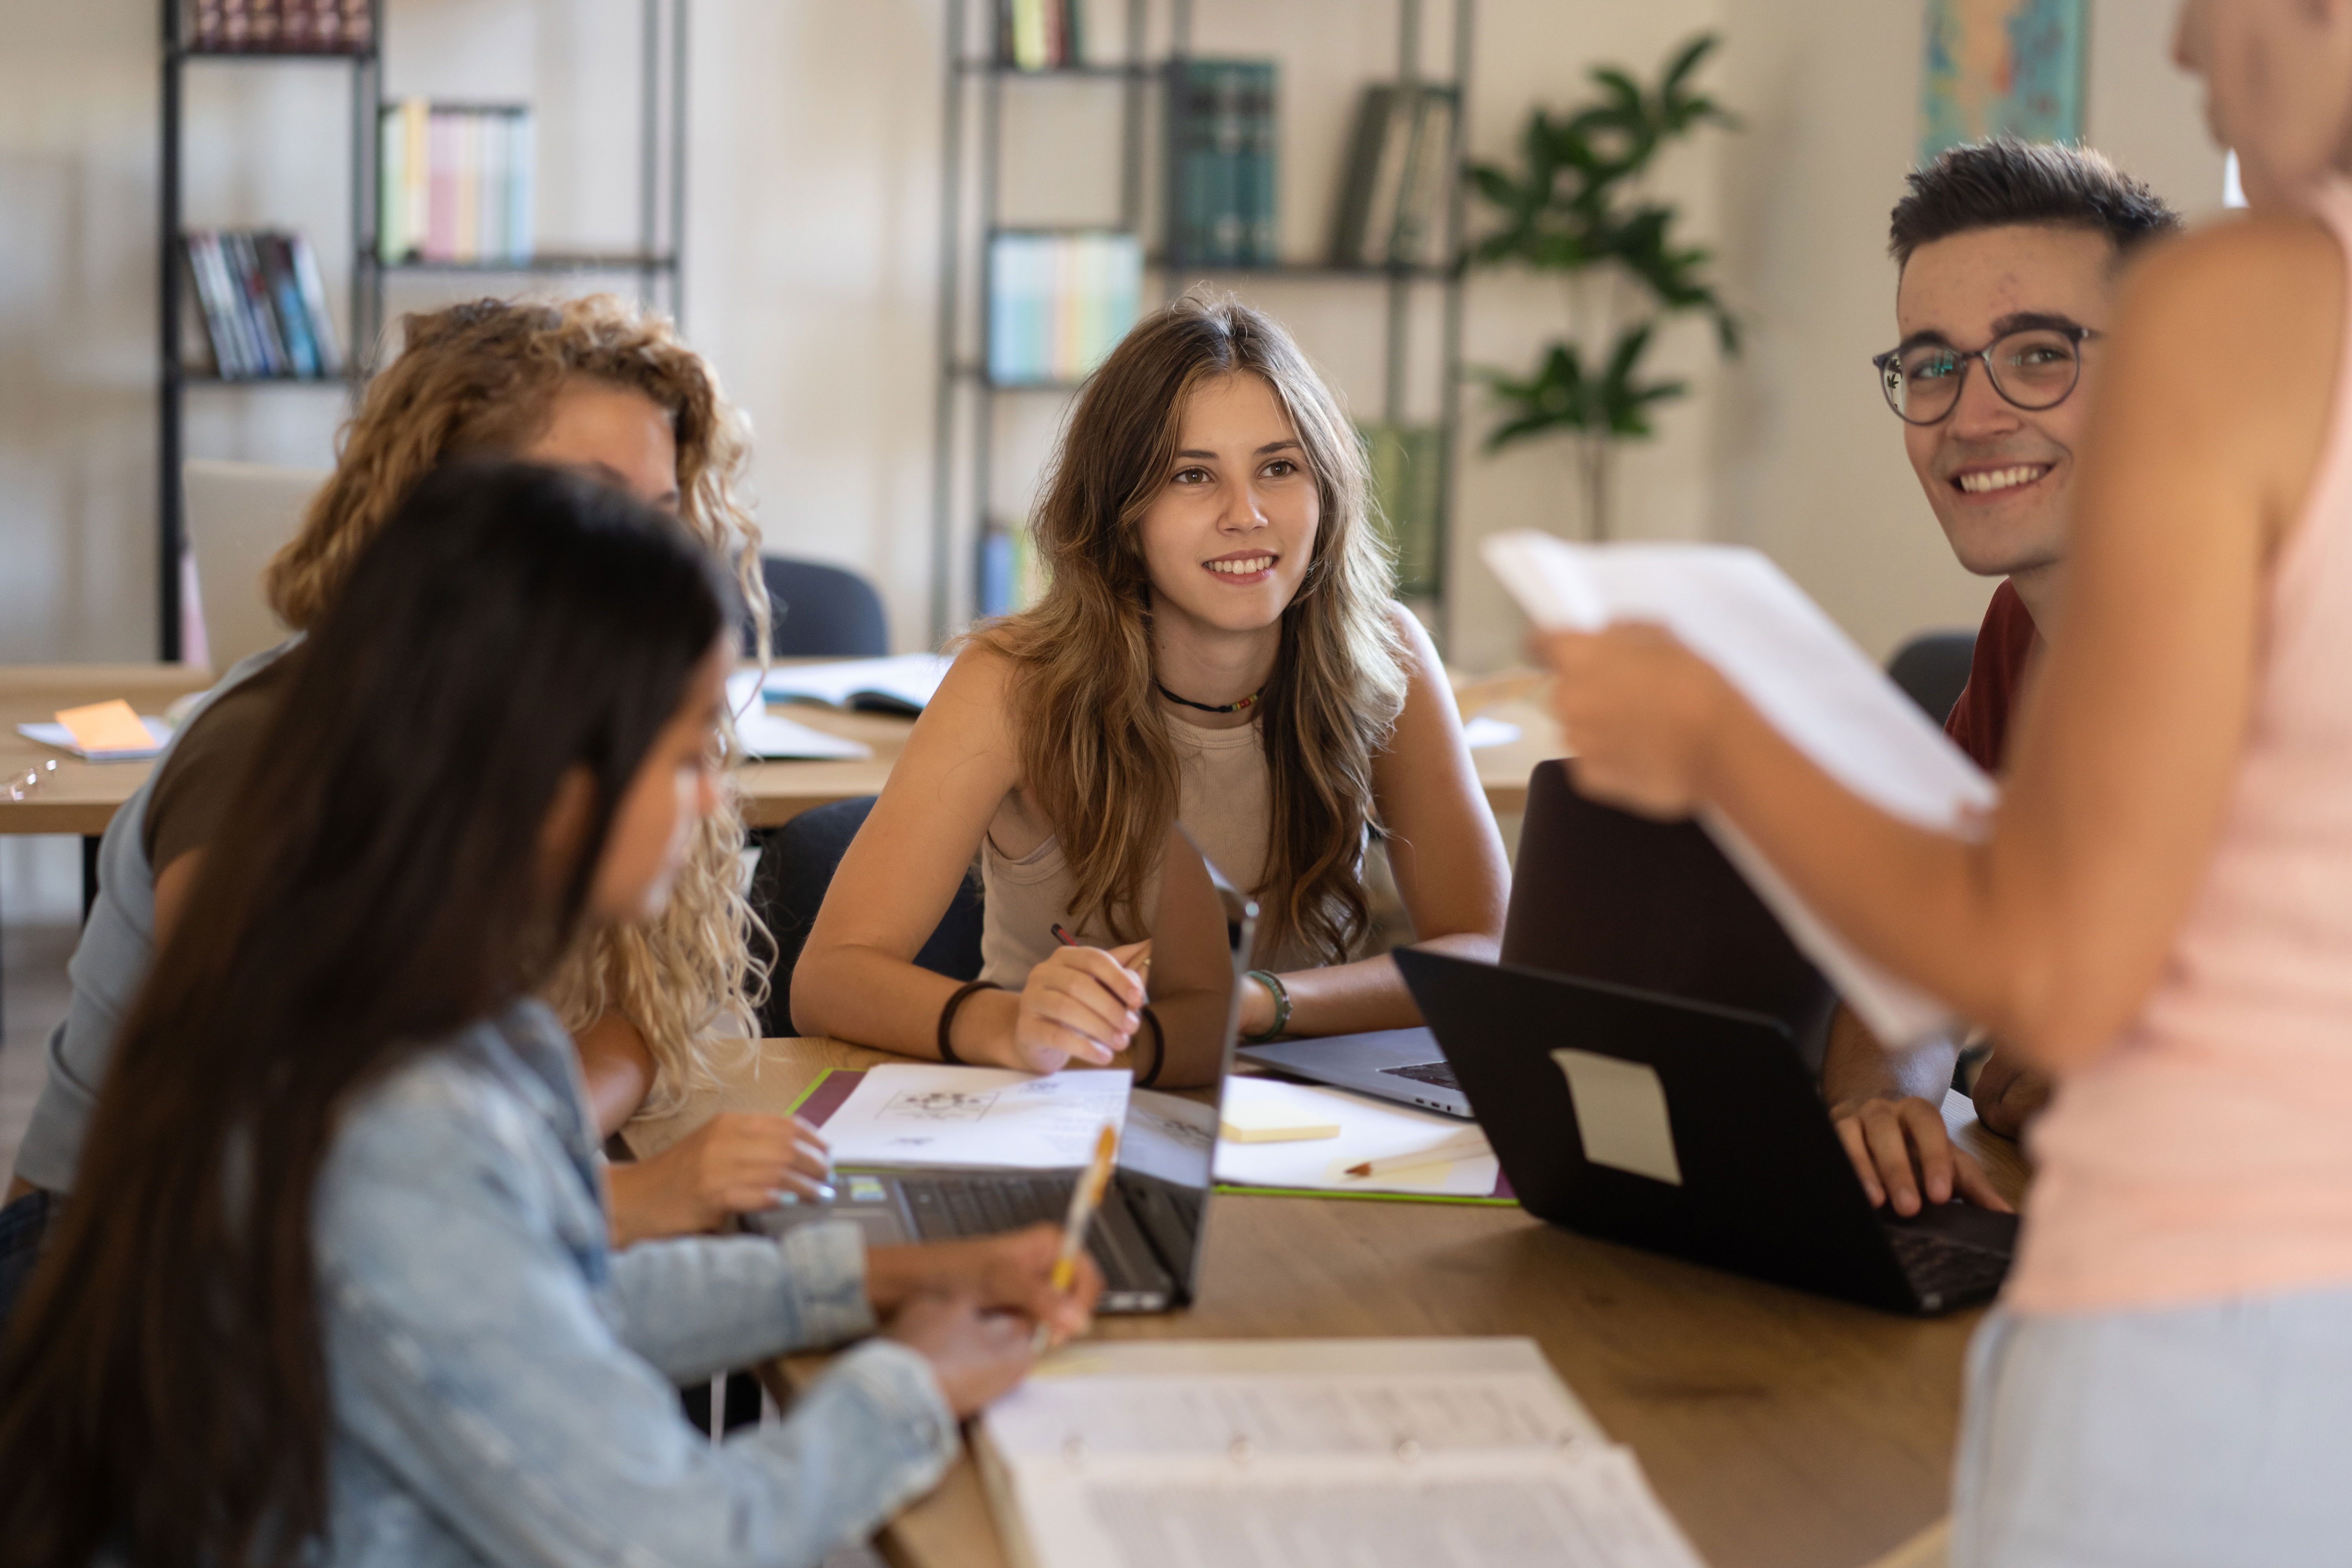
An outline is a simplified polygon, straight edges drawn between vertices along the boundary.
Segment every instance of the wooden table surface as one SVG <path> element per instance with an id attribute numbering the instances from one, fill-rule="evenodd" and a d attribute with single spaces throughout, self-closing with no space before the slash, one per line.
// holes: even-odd
<path id="1" fill-rule="evenodd" d="M 1899 1318 L 1573 1236 L 1515 1210 L 1391 1202 L 1224 1195 L 1215 1201 L 1202 1264 L 1201 1301 L 1181 1314 L 1098 1320 L 1103 1339 L 1528 1334 L 1612 1436 L 1633 1446 L 1657 1493 L 1714 1568 L 1854 1568 L 1903 1545 L 1945 1513 L 1958 1414 L 1963 1352 L 1979 1310 L 1924 1321 Z M 721 1109 L 781 1111 L 824 1067 L 859 1067 L 895 1058 L 828 1040 L 772 1040 L 725 1090 L 702 1093 L 674 1116 L 633 1127 L 626 1135 L 641 1154 L 657 1152 Z M 879 1544 L 906 1568 L 997 1568 L 1005 1562 L 975 1470 L 967 1457 L 934 1492 L 890 1522 Z M 1977 1127 L 1964 1100 L 1952 1096 L 1945 1115 L 2008 1194 L 2021 1192 L 2024 1172 L 2013 1146 Z M 822 1358 L 796 1358 L 779 1370 L 787 1384 L 813 1377 Z"/>
<path id="2" fill-rule="evenodd" d="M 102 834 L 114 811 L 147 779 L 152 762 L 88 763 L 16 734 L 17 722 L 50 720 L 59 709 L 121 696 L 143 713 L 160 715 L 172 700 L 210 685 L 212 677 L 199 667 L 161 664 L 0 666 L 0 777 L 17 775 L 53 760 L 58 765 L 31 799 L 12 802 L 0 791 L 0 834 Z M 819 805 L 879 793 L 913 726 L 907 719 L 793 705 L 790 716 L 814 728 L 866 743 L 876 752 L 871 760 L 842 762 L 763 762 L 746 764 L 738 774 L 746 820 L 752 826 L 774 826 Z M 1528 775 L 1536 763 L 1559 754 L 1557 727 L 1541 709 L 1519 694 L 1524 683 L 1476 688 L 1472 695 L 1494 694 L 1484 710 L 1522 730 L 1520 740 L 1472 753 L 1488 800 L 1497 815 L 1524 810 Z"/>

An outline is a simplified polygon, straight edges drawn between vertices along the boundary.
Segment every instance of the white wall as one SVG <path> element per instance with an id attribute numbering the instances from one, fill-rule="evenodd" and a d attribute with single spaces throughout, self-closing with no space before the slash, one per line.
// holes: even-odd
<path id="1" fill-rule="evenodd" d="M 1659 183 L 1723 250 L 1723 279 L 1751 334 L 1748 355 L 1718 371 L 1702 325 L 1677 327 L 1657 357 L 1701 386 L 1623 466 L 1620 493 L 1629 532 L 1750 541 L 1775 553 L 1875 654 L 1919 626 L 1971 623 L 1986 589 L 1950 564 L 1863 364 L 1890 334 L 1892 279 L 1883 226 L 1916 142 L 1919 8 L 1897 0 L 1482 0 L 1474 68 L 1473 154 L 1503 157 L 1529 106 L 1578 97 L 1588 63 L 1621 60 L 1646 75 L 1680 38 L 1711 26 L 1728 38 L 1713 80 L 1748 125 L 1674 156 Z M 755 421 L 760 513 L 776 546 L 864 568 L 882 584 L 902 643 L 925 636 L 943 8 L 933 0 L 694 0 L 687 328 Z M 145 657 L 152 654 L 155 105 L 152 0 L 0 0 L 0 661 Z M 530 98 L 541 110 L 542 243 L 623 243 L 635 210 L 633 12 L 629 0 L 391 0 L 391 90 Z M 293 222 L 310 229 L 339 278 L 346 105 L 334 68 L 209 68 L 191 102 L 190 222 Z M 1199 43 L 1282 57 L 1284 243 L 1305 255 L 1320 247 L 1355 89 L 1389 68 L 1389 8 L 1372 0 L 1198 0 Z M 2205 146 L 2192 92 L 2162 59 L 2168 8 L 2148 0 L 2095 0 L 2089 131 L 2185 207 L 2217 205 L 2220 157 Z M 1516 655 L 1519 624 L 1470 553 L 1478 531 L 1571 518 L 1562 451 L 1465 456 L 1454 570 L 1456 662 L 1488 666 Z M 341 405 L 331 390 L 194 393 L 191 453 L 323 462 Z M 1361 410 L 1379 395 L 1376 291 L 1267 283 L 1252 296 L 1284 316 Z M 1053 147 L 1007 195 L 1011 211 L 1080 217 L 1108 200 L 1102 148 L 1064 127 L 1100 121 L 1034 100 L 1008 131 Z M 1481 274 L 1466 322 L 1472 362 L 1518 367 L 1561 320 L 1554 284 Z M 1030 407 L 1007 438 L 1000 508 L 1019 510 L 1021 459 L 1043 450 L 1057 410 Z M 1465 395 L 1473 436 L 1486 424 L 1475 389 Z M 1027 94 L 1101 90 L 1058 83 Z"/>

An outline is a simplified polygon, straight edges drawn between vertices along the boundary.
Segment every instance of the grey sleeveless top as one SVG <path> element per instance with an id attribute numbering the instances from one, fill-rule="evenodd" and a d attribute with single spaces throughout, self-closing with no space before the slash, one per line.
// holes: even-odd
<path id="1" fill-rule="evenodd" d="M 18 1152 L 15 1174 L 36 1185 L 59 1194 L 71 1190 L 85 1134 L 121 1025 L 146 977 L 154 955 L 154 872 L 144 847 L 144 820 L 153 789 L 173 750 L 205 708 L 298 644 L 299 637 L 241 660 L 190 710 L 144 783 L 110 818 L 98 854 L 98 893 L 68 969 L 73 990 L 68 1012 L 47 1041 L 47 1076 Z"/>
<path id="2" fill-rule="evenodd" d="M 1263 888 L 1271 821 L 1269 779 L 1259 722 L 1224 730 L 1202 729 L 1166 715 L 1179 760 L 1179 817 L 1213 865 L 1236 888 L 1255 894 Z M 1051 837 L 1018 860 L 1006 857 L 984 836 L 980 858 L 984 890 L 982 978 L 1013 990 L 1024 984 L 1030 969 L 1058 945 L 1050 930 L 1057 921 L 1086 945 L 1112 946 L 1119 940 L 1108 930 L 1077 921 L 1069 911 L 1075 882 L 1057 838 Z M 1320 960 L 1294 940 L 1272 953 L 1260 950 L 1256 965 L 1280 971 L 1314 967 Z M 1157 908 L 1157 876 L 1144 888 L 1143 918 Z"/>

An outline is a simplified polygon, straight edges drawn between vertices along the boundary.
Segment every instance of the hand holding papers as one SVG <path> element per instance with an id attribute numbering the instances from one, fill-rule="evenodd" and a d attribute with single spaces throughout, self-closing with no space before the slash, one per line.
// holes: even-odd
<path id="1" fill-rule="evenodd" d="M 1657 622 L 1713 667 L 1787 740 L 1846 788 L 1897 818 L 1931 830 L 1958 834 L 1996 802 L 1995 785 L 1878 671 L 1810 599 L 1759 552 L 1712 544 L 1578 546 L 1541 533 L 1520 531 L 1493 536 L 1484 547 L 1488 563 L 1539 626 L 1592 632 L 1616 620 Z M 1879 1039 L 1906 1044 L 1948 1024 L 1948 1011 L 1937 1001 L 1865 960 L 1817 917 L 1743 837 L 1718 815 L 1701 813 L 1708 832 Z"/>

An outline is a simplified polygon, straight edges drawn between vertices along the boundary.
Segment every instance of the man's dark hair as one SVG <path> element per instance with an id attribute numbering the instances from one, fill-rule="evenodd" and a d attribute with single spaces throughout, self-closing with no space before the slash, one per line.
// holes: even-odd
<path id="1" fill-rule="evenodd" d="M 1909 190 L 1892 210 L 1889 253 L 1902 266 L 1922 245 L 1976 229 L 2017 225 L 2075 226 L 2105 232 L 2122 253 L 2152 237 L 2179 231 L 2183 221 L 2149 186 L 2119 172 L 2105 155 L 2084 147 L 2024 142 L 2004 136 L 1949 149 L 1906 177 Z"/>

